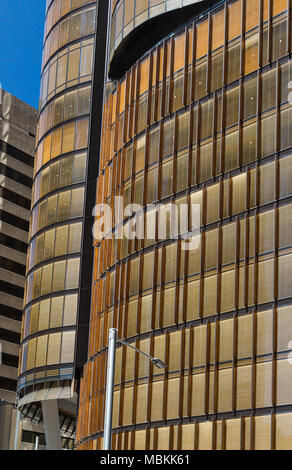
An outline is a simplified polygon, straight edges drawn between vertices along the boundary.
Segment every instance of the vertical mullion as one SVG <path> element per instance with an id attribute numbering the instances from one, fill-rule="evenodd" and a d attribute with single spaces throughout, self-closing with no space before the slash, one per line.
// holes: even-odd
<path id="1" fill-rule="evenodd" d="M 142 253 L 140 257 L 139 270 L 139 286 L 138 295 L 137 314 L 137 325 L 136 330 L 138 335 L 140 335 L 141 329 L 141 314 L 142 306 L 143 286 L 143 281 L 144 261 L 144 254 Z"/>
<path id="2" fill-rule="evenodd" d="M 241 423 L 239 424 L 241 425 L 240 428 L 240 450 L 245 450 L 245 436 L 246 432 L 245 431 L 245 427 L 246 423 L 245 422 L 245 418 L 242 416 L 240 419 Z"/>
<path id="3" fill-rule="evenodd" d="M 160 113 L 162 118 L 166 117 L 165 116 L 165 103 L 166 83 L 166 78 L 167 70 L 166 72 L 167 66 L 167 42 L 164 42 L 163 47 L 163 68 L 162 73 L 161 92 L 161 104 Z"/>
<path id="4" fill-rule="evenodd" d="M 125 375 L 126 369 L 127 351 L 127 347 L 124 345 L 122 345 L 122 357 L 121 372 L 120 393 L 119 413 L 118 424 L 119 426 L 123 426 L 123 420 L 124 407 L 124 403 Z"/>
<path id="5" fill-rule="evenodd" d="M 151 51 L 149 55 L 149 64 L 148 83 L 148 92 L 147 111 L 147 118 L 146 120 L 147 126 L 150 126 L 151 122 L 151 118 L 152 100 L 152 88 L 153 66 L 153 51 Z"/>
<path id="6" fill-rule="evenodd" d="M 226 90 L 222 89 L 221 118 L 221 138 L 220 159 L 220 167 L 219 171 L 222 175 L 225 171 L 225 132 L 226 112 Z"/>
<path id="7" fill-rule="evenodd" d="M 236 412 L 237 404 L 237 361 L 238 339 L 238 317 L 236 313 L 233 316 L 233 348 L 232 369 L 232 409 L 235 413 Z"/>
<path id="8" fill-rule="evenodd" d="M 273 312 L 273 322 L 272 343 L 272 376 L 272 406 L 276 408 L 277 402 L 277 344 L 278 326 L 277 309 L 278 308 L 274 307 Z"/>
<path id="9" fill-rule="evenodd" d="M 150 429 L 148 426 L 146 429 L 146 441 L 145 450 L 150 450 Z"/>
<path id="10" fill-rule="evenodd" d="M 177 442 L 177 449 L 182 449 L 182 425 L 180 424 L 178 424 Z"/>
<path id="11" fill-rule="evenodd" d="M 130 450 L 135 450 L 135 443 L 136 431 L 133 429 L 131 432 L 131 446 Z"/>
<path id="12" fill-rule="evenodd" d="M 258 63 L 260 68 L 262 67 L 263 57 L 263 0 L 258 0 L 259 2 L 259 25 L 258 23 L 259 33 L 258 52 Z"/>
<path id="13" fill-rule="evenodd" d="M 214 417 L 214 419 L 212 419 L 212 450 L 216 450 L 217 444 L 217 421 Z"/>
<path id="14" fill-rule="evenodd" d="M 222 80 L 223 88 L 227 83 L 227 57 L 228 51 L 228 22 L 229 24 L 228 17 L 228 9 L 227 2 L 225 2 L 224 5 L 224 36 L 223 55 L 223 76 Z M 223 94 L 222 92 L 222 96 L 223 98 Z"/>
<path id="15" fill-rule="evenodd" d="M 133 387 L 134 385 L 133 396 L 133 400 L 132 417 L 132 421 L 133 425 L 136 425 L 137 407 L 138 386 L 139 368 L 139 359 L 140 357 L 138 352 L 135 352 L 134 372 Z M 135 347 L 139 349 L 140 345 L 140 341 L 136 339 L 135 346 Z"/>
<path id="16" fill-rule="evenodd" d="M 185 256 L 184 257 L 184 263 L 183 284 L 183 296 L 182 315 L 182 320 L 185 324 L 187 317 L 187 305 L 188 285 L 188 281 L 189 261 L 189 250 L 184 250 L 182 254 L 181 252 L 181 257 Z M 190 195 L 188 192 L 187 196 L 188 208 L 190 208 Z"/>
<path id="17" fill-rule="evenodd" d="M 150 360 L 149 363 L 149 376 L 148 383 L 147 404 L 147 422 L 150 423 L 151 421 L 151 417 L 152 399 L 153 379 L 153 364 Z M 150 355 L 153 356 L 154 354 L 154 337 L 152 333 L 150 336 Z"/>
<path id="18" fill-rule="evenodd" d="M 258 161 L 261 157 L 261 134 L 262 136 L 261 127 L 261 120 L 262 98 L 262 75 L 260 71 L 258 71 L 257 74 L 257 100 L 256 121 L 256 149 L 257 153 L 256 157 Z"/>
<path id="19" fill-rule="evenodd" d="M 173 149 L 173 158 L 172 167 L 173 167 L 172 171 L 173 175 L 172 188 L 172 192 L 175 194 L 177 191 L 177 151 L 178 131 L 178 115 L 175 115 L 174 120 L 174 130 Z"/>
<path id="20" fill-rule="evenodd" d="M 210 94 L 211 85 L 210 87 L 211 81 L 211 58 L 212 38 L 212 17 L 210 11 L 208 14 L 208 33 L 207 58 L 206 85 L 206 94 Z"/>
<path id="21" fill-rule="evenodd" d="M 121 336 L 123 333 L 123 329 L 122 331 L 123 325 L 122 326 L 123 316 L 123 306 L 125 301 L 124 297 L 125 283 L 125 274 L 126 264 L 124 263 L 122 263 L 120 268 L 121 270 L 121 281 L 120 288 L 119 305 L 118 324 L 118 331 Z"/>
<path id="22" fill-rule="evenodd" d="M 215 341 L 214 362 L 214 384 L 213 388 L 214 394 L 214 399 L 213 404 L 214 402 L 213 410 L 216 415 L 218 412 L 218 399 L 219 377 L 219 361 L 220 339 L 220 322 L 217 317 L 215 324 Z"/>
<path id="23" fill-rule="evenodd" d="M 125 300 L 124 319 L 124 326 L 123 324 L 124 337 L 127 337 L 128 333 L 128 315 L 129 295 L 130 275 L 130 261 L 128 258 L 126 265 L 126 274 L 125 293 Z"/>
<path id="24" fill-rule="evenodd" d="M 252 338 L 252 361 L 251 365 L 252 369 L 252 379 L 251 400 L 251 405 L 252 409 L 256 409 L 256 365 L 257 359 L 256 361 L 257 355 L 257 315 L 255 309 L 253 312 L 253 317 Z"/>
<path id="25" fill-rule="evenodd" d="M 205 260 L 205 230 L 202 231 L 201 242 L 200 265 L 200 277 L 199 298 L 199 317 L 203 319 L 204 307 L 204 280 Z M 206 188 L 204 188 L 204 189 L 206 193 Z"/>
<path id="26" fill-rule="evenodd" d="M 158 429 L 156 426 L 154 429 L 154 437 L 153 450 L 157 450 L 158 448 Z"/>
<path id="27" fill-rule="evenodd" d="M 240 167 L 242 166 L 242 153 L 243 133 L 243 110 L 244 92 L 244 88 L 243 81 L 244 80 L 240 79 L 239 84 L 239 103 L 238 124 L 238 145 L 237 162 L 237 166 Z"/>
<path id="28" fill-rule="evenodd" d="M 159 92 L 159 88 L 160 68 L 160 48 L 159 45 L 156 49 L 156 71 L 155 82 L 154 89 L 155 87 L 154 106 L 154 121 L 157 121 L 158 119 L 158 105 L 159 99 L 158 101 Z"/>
<path id="29" fill-rule="evenodd" d="M 255 418 L 254 413 L 251 417 L 250 424 L 250 450 L 254 450 L 255 448 Z"/>
<path id="30" fill-rule="evenodd" d="M 118 322 L 118 317 L 119 297 L 120 277 L 120 275 L 121 267 L 119 263 L 116 267 L 115 285 L 114 294 L 114 303 L 113 314 L 113 318 L 112 325 L 113 323 L 113 328 L 117 328 Z"/>
<path id="31" fill-rule="evenodd" d="M 270 450 L 276 450 L 276 414 L 273 410 L 271 413 L 271 445 Z"/>
<path id="32" fill-rule="evenodd" d="M 245 308 L 249 307 L 248 306 L 248 302 L 249 282 L 249 254 L 250 250 L 249 243 L 250 221 L 249 216 L 247 213 L 245 216 L 245 239 L 244 260 L 244 296 L 243 303 Z"/>
<path id="33" fill-rule="evenodd" d="M 258 266 L 259 260 L 258 262 L 259 255 L 258 257 L 259 239 L 259 213 L 257 208 L 255 215 L 255 222 L 254 243 L 254 278 L 253 303 L 256 307 L 258 303 Z"/>
<path id="34" fill-rule="evenodd" d="M 132 67 L 131 74 L 131 79 L 130 98 L 130 102 L 129 106 L 130 110 L 129 115 L 130 113 L 129 119 L 128 138 L 131 139 L 133 135 L 134 110 L 135 106 L 134 100 L 135 98 L 134 94 L 135 92 L 135 80 L 136 72 L 135 67 Z"/>
<path id="35" fill-rule="evenodd" d="M 221 450 L 226 450 L 226 420 L 224 417 L 222 420 L 222 427 L 221 444 Z"/>
<path id="36" fill-rule="evenodd" d="M 141 66 L 140 62 L 139 62 L 136 67 L 136 84 L 135 89 L 136 93 L 135 98 L 134 119 L 134 135 L 136 135 L 138 131 L 138 122 L 139 110 L 140 102 L 139 98 L 140 84 L 140 78 Z"/>
<path id="37" fill-rule="evenodd" d="M 170 49 L 169 78 L 169 95 L 168 100 L 167 113 L 171 114 L 173 111 L 173 89 L 174 63 L 174 47 L 175 49 L 174 37 L 172 37 L 170 41 Z"/>
<path id="38" fill-rule="evenodd" d="M 172 451 L 174 447 L 174 427 L 172 424 L 169 429 L 169 450 L 171 450 Z"/>
<path id="39" fill-rule="evenodd" d="M 189 123 L 188 154 L 188 186 L 191 187 L 193 183 L 192 177 L 193 173 L 193 147 L 195 144 L 195 142 L 193 142 L 193 137 L 194 117 L 194 113 L 195 113 L 197 108 L 196 108 L 192 106 L 189 111 Z"/>
<path id="40" fill-rule="evenodd" d="M 276 70 L 276 152 L 279 152 L 281 148 L 280 135 L 281 116 L 280 112 L 281 108 L 281 68 L 278 62 Z"/>
<path id="41" fill-rule="evenodd" d="M 196 137 L 197 141 L 196 150 L 196 154 L 195 173 L 195 183 L 198 185 L 200 181 L 200 131 L 201 111 L 201 104 L 199 99 L 197 107 L 197 128 Z"/>
<path id="42" fill-rule="evenodd" d="M 163 121 L 161 121 L 160 124 L 160 133 L 159 152 L 158 171 L 158 190 L 157 192 L 159 201 L 161 199 L 161 195 L 162 179 L 162 156 L 163 138 L 164 130 L 163 125 Z"/>
<path id="43" fill-rule="evenodd" d="M 291 1 L 289 0 L 287 0 L 287 37 L 286 50 L 288 54 L 291 52 L 291 26 L 292 28 L 291 21 Z"/>
<path id="44" fill-rule="evenodd" d="M 209 378 L 210 370 L 210 350 L 211 330 L 211 326 L 210 322 L 207 322 L 206 337 L 206 341 L 205 362 L 205 393 L 204 414 L 208 415 L 209 413 L 209 396 L 210 376 Z"/>
<path id="45" fill-rule="evenodd" d="M 195 93 L 195 83 L 196 69 L 195 65 L 196 55 L 196 24 L 194 21 L 193 26 L 193 32 L 192 51 L 192 55 L 191 74 L 191 101 L 194 102 L 196 98 Z"/>
<path id="46" fill-rule="evenodd" d="M 163 420 L 167 420 L 167 409 L 168 385 L 168 368 L 164 369 L 164 379 L 163 398 Z M 167 365 L 169 362 L 169 358 L 170 338 L 170 333 L 168 332 L 166 333 L 165 350 L 165 361 Z"/>
<path id="47" fill-rule="evenodd" d="M 240 77 L 244 77 L 245 59 L 245 1 L 241 0 L 241 25 L 240 44 Z"/>
<path id="48" fill-rule="evenodd" d="M 237 217 L 236 224 L 236 235 L 235 244 L 236 242 L 235 249 L 235 261 L 234 259 L 235 265 L 235 282 L 234 303 L 234 307 L 237 312 L 239 308 L 239 280 L 240 260 L 240 242 L 241 244 L 240 235 L 240 222 L 238 218 Z"/>
<path id="49" fill-rule="evenodd" d="M 189 331 L 189 359 L 188 380 L 188 388 L 187 409 L 187 416 L 190 417 L 192 416 L 192 390 L 193 386 L 192 375 L 193 357 L 194 353 L 194 328 L 190 326 Z"/>
<path id="50" fill-rule="evenodd" d="M 218 102 L 218 98 L 215 92 L 214 91 L 213 106 L 213 113 L 212 134 L 212 143 L 213 141 L 212 148 L 212 175 L 214 179 L 216 176 L 216 153 L 217 147 L 216 143 L 217 127 L 217 116 Z"/>
<path id="51" fill-rule="evenodd" d="M 216 314 L 220 315 L 221 309 L 221 285 L 222 281 L 221 276 L 222 276 L 221 272 L 222 266 L 222 226 L 220 222 L 217 230 L 218 234 L 217 241 L 217 264 L 216 273 L 217 277 L 216 294 Z"/>
<path id="52" fill-rule="evenodd" d="M 97 373 L 96 378 L 96 393 L 95 397 L 94 416 L 94 427 L 93 434 L 95 434 L 100 431 L 100 429 L 98 425 L 98 419 L 100 402 L 101 390 L 101 373 L 100 375 L 101 367 L 101 355 L 99 354 L 96 358 L 96 369 L 97 369 L 99 373 Z"/>
<path id="53" fill-rule="evenodd" d="M 159 251 L 157 245 L 154 249 L 154 257 L 153 276 L 153 287 L 152 306 L 151 330 L 155 330 L 156 322 L 156 309 L 157 289 L 157 283 L 158 259 L 158 255 Z"/>
<path id="54" fill-rule="evenodd" d="M 180 269 L 182 253 L 181 252 L 181 240 L 177 240 L 177 249 L 176 270 L 176 275 L 175 296 L 175 316 L 174 320 L 175 324 L 179 324 L 179 313 L 180 283 Z"/>
<path id="55" fill-rule="evenodd" d="M 165 245 L 162 246 L 161 267 L 160 288 L 160 295 L 159 316 L 159 327 L 163 329 L 164 317 L 164 292 L 165 284 L 164 286 L 165 276 L 165 271 L 166 253 L 166 249 Z"/>
<path id="56" fill-rule="evenodd" d="M 272 58 L 272 10 L 273 0 L 268 0 L 268 51 L 267 55 L 268 59 L 268 62 L 271 62 Z"/>
<path id="57" fill-rule="evenodd" d="M 199 424 L 196 420 L 195 425 L 195 435 L 194 450 L 198 450 L 199 446 Z"/>
<path id="58" fill-rule="evenodd" d="M 180 355 L 181 353 L 180 368 L 180 376 L 179 381 L 180 379 L 179 394 L 179 407 L 178 414 L 179 418 L 183 418 L 183 414 L 184 394 L 184 379 L 185 373 L 184 375 L 185 365 L 185 355 L 186 335 L 186 330 L 183 328 L 181 331 L 181 348 Z"/>
<path id="59" fill-rule="evenodd" d="M 188 69 L 189 49 L 189 31 L 187 27 L 185 29 L 185 48 L 184 67 L 184 76 L 183 95 L 183 105 L 186 107 L 188 103 L 187 95 L 188 87 Z"/>
<path id="60" fill-rule="evenodd" d="M 123 136 L 123 143 L 125 144 L 127 141 L 128 118 L 129 114 L 129 108 L 130 88 L 130 74 L 128 71 L 126 75 L 126 79 L 125 88 L 126 86 L 125 95 L 125 102 L 124 117 Z"/>
<path id="61" fill-rule="evenodd" d="M 116 101 L 115 120 L 115 127 L 114 146 L 114 151 L 116 154 L 117 150 L 118 136 L 119 124 L 118 126 L 119 120 L 119 113 L 120 95 L 121 87 L 120 83 L 118 83 L 116 93 Z"/>

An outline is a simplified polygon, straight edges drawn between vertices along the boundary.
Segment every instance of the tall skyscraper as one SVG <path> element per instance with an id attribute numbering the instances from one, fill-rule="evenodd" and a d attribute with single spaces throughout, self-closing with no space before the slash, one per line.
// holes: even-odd
<path id="1" fill-rule="evenodd" d="M 124 346 L 117 350 L 115 377 L 113 428 L 113 449 L 292 449 L 291 278 L 291 215 L 291 180 L 292 110 L 288 95 L 291 84 L 291 7 L 289 2 L 280 0 L 188 1 L 117 0 L 112 3 L 109 54 L 109 78 L 113 79 L 105 97 L 97 193 L 99 202 L 112 205 L 113 196 L 123 196 L 125 206 L 129 203 L 139 204 L 146 227 L 154 227 L 161 220 L 155 209 L 158 203 L 172 203 L 178 208 L 185 204 L 201 206 L 201 236 L 197 248 L 189 251 L 183 249 L 184 237 L 163 239 L 156 234 L 143 240 L 119 239 L 120 228 L 113 224 L 114 238 L 106 236 L 95 242 L 94 272 L 88 359 L 82 380 L 78 418 L 77 449 L 102 449 L 105 392 L 106 352 L 109 327 L 116 327 L 121 338 L 168 363 L 165 371 L 156 368 L 143 357 Z M 125 211 L 122 223 L 127 232 L 132 231 L 133 215 Z M 190 220 L 187 230 L 195 228 Z"/>
<path id="2" fill-rule="evenodd" d="M 18 394 L 20 411 L 31 418 L 44 416 L 48 448 L 60 445 L 51 432 L 59 425 L 74 432 L 77 412 L 76 448 L 101 450 L 103 437 L 108 329 L 117 327 L 119 337 L 167 363 L 167 370 L 161 371 L 142 356 L 123 346 L 118 348 L 115 375 L 113 434 L 113 449 L 292 449 L 292 364 L 291 353 L 292 247 L 291 232 L 292 112 L 289 93 L 291 84 L 291 2 L 280 0 L 195 1 L 191 0 L 117 0 L 113 1 L 47 0 L 42 78 L 26 289 Z M 95 202 L 108 208 L 103 232 L 92 238 L 92 212 Z M 122 198 L 125 211 L 114 211 L 117 197 Z M 138 224 L 146 236 L 130 236 Z M 173 231 L 175 212 L 179 218 L 180 232 Z M 185 235 L 193 241 L 191 250 L 186 249 Z M 199 209 L 199 235 L 194 208 Z M 159 231 L 165 221 L 165 236 Z"/>
<path id="3" fill-rule="evenodd" d="M 56 430 L 60 419 L 61 430 L 74 434 L 77 402 L 78 378 L 81 366 L 87 358 L 87 343 L 93 256 L 91 212 L 94 205 L 98 162 L 99 132 L 102 109 L 108 2 L 87 0 L 47 1 L 42 68 L 40 100 L 32 203 L 24 314 L 18 387 L 18 406 L 22 414 L 29 419 L 45 420 L 47 448 L 61 448 L 61 438 Z"/>

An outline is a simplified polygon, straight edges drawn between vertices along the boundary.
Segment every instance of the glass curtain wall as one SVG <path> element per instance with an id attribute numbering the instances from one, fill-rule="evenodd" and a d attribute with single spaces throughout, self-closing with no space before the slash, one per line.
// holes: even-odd
<path id="1" fill-rule="evenodd" d="M 73 377 L 81 249 L 83 228 L 86 174 L 87 170 L 89 117 L 91 110 L 94 46 L 96 26 L 97 2 L 92 0 L 55 0 L 47 3 L 41 83 L 40 101 L 30 229 L 30 235 L 22 331 L 18 386 L 20 403 L 34 400 L 24 396 L 42 387 L 60 386 L 62 380 L 69 380 Z"/>
<path id="2" fill-rule="evenodd" d="M 103 140 L 101 150 L 100 173 L 97 182 L 98 202 L 112 205 L 114 196 L 123 196 L 124 204 L 137 203 L 143 207 L 141 214 L 145 226 L 155 226 L 160 218 L 146 206 L 164 203 L 200 205 L 201 238 L 197 249 L 184 252 L 182 238 L 161 240 L 158 236 L 131 240 L 114 237 L 119 227 L 113 226 L 113 237 L 96 240 L 94 277 L 88 360 L 81 383 L 77 443 L 79 449 L 101 449 L 105 403 L 106 355 L 109 328 L 117 327 L 119 336 L 168 364 L 166 371 L 158 370 L 142 356 L 123 346 L 118 348 L 116 361 L 113 426 L 113 449 L 292 449 L 291 353 L 292 241 L 291 236 L 292 196 L 292 109 L 288 99 L 292 69 L 291 54 L 291 14 L 289 2 L 281 0 L 236 0 L 212 9 L 208 14 L 162 41 L 131 68 L 107 96 L 104 106 Z M 121 225 L 126 229 L 131 222 L 126 215 Z M 116 11 L 130 1 L 116 2 Z"/>

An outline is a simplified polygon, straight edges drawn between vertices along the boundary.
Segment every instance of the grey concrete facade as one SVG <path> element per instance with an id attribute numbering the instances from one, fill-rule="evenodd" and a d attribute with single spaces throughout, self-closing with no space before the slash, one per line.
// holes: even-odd
<path id="1" fill-rule="evenodd" d="M 19 348 L 20 339 L 26 264 L 28 232 L 32 187 L 37 110 L 28 105 L 0 88 L 0 341 L 1 345 L 0 370 L 0 449 L 14 449 L 15 430 L 17 419 L 17 411 L 15 407 Z M 21 420 L 19 431 L 18 441 L 21 442 L 22 430 L 30 427 L 30 423 L 25 423 Z M 23 448 L 22 444 L 17 444 L 17 448 Z M 37 432 L 43 432 L 39 425 Z"/>

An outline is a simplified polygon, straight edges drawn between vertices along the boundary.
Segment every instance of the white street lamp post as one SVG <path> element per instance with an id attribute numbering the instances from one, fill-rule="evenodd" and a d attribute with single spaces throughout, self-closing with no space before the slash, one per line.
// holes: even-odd
<path id="1" fill-rule="evenodd" d="M 117 338 L 117 333 L 118 333 L 117 329 L 111 328 L 109 331 L 108 358 L 107 365 L 107 373 L 106 396 L 105 412 L 104 429 L 104 439 L 103 450 L 111 450 L 112 434 L 112 419 L 113 407 L 114 385 L 115 360 L 116 356 L 116 349 L 117 343 L 120 343 L 135 350 L 137 352 L 145 356 L 157 367 L 161 369 L 167 368 L 167 366 L 161 359 L 155 358 L 140 350 L 123 340 Z"/>

